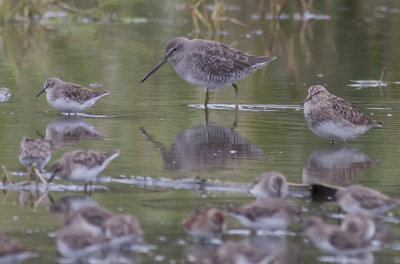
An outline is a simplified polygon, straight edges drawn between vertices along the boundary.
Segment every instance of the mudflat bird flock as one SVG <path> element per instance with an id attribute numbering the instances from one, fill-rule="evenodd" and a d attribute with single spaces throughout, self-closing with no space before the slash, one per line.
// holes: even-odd
<path id="1" fill-rule="evenodd" d="M 238 208 L 223 209 L 204 207 L 196 210 L 182 220 L 183 228 L 199 242 L 206 243 L 221 236 L 225 229 L 225 219 L 228 214 L 235 218 L 246 227 L 257 233 L 283 231 L 292 224 L 301 223 L 302 231 L 318 249 L 333 255 L 357 256 L 379 248 L 381 244 L 375 226 L 374 217 L 385 213 L 398 205 L 400 201 L 363 186 L 355 185 L 339 189 L 336 194 L 336 199 L 341 209 L 347 214 L 340 225 L 328 225 L 319 217 L 302 218 L 302 209 L 292 201 L 287 200 L 288 186 L 285 176 L 280 173 L 272 171 L 263 173 L 249 186 L 249 193 L 256 197 L 256 201 Z M 238 103 L 238 87 L 235 83 L 277 58 L 252 55 L 215 41 L 177 37 L 167 43 L 164 57 L 151 71 L 142 78 L 142 83 L 167 62 L 171 62 L 177 74 L 184 80 L 193 85 L 203 87 L 206 93 L 204 104 L 205 109 L 209 101 L 209 91 L 232 85 L 235 91 L 236 107 Z M 58 216 L 65 226 L 54 236 L 60 254 L 66 257 L 83 255 L 93 250 L 119 244 L 140 242 L 143 234 L 139 221 L 133 216 L 113 213 L 102 207 L 88 197 L 66 197 L 52 203 L 51 211 Z M 318 136 L 333 142 L 338 141 L 346 142 L 364 133 L 372 127 L 381 127 L 382 123 L 369 118 L 348 102 L 330 93 L 322 85 L 314 85 L 309 88 L 307 98 L 303 101 L 305 118 L 311 131 Z M 85 181 L 85 192 L 92 189 L 91 185 L 110 162 L 120 154 L 119 150 L 104 152 L 92 150 L 75 150 L 66 153 L 50 167 L 50 176 L 48 183 L 57 178 L 73 181 Z M 50 78 L 44 82 L 44 88 L 38 93 L 37 97 L 44 93 L 49 104 L 56 109 L 69 115 L 74 114 L 92 106 L 97 100 L 109 94 L 108 92 L 93 91 L 80 85 L 63 81 L 57 78 Z M 231 242 L 222 244 L 211 258 L 211 263 L 268 263 L 273 257 L 273 252 L 265 252 L 244 243 Z M 23 138 L 18 159 L 29 169 L 33 163 L 38 170 L 42 171 L 51 158 L 51 143 L 44 139 L 33 139 Z M 0 235 L 0 257 L 9 257 L 19 254 L 23 259 L 38 253 L 33 250 L 24 248 L 10 238 Z"/>

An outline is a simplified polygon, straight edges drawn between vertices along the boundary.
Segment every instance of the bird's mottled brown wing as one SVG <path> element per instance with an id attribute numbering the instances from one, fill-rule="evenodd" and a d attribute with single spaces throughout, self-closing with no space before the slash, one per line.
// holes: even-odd
<path id="1" fill-rule="evenodd" d="M 212 41 L 208 41 L 207 45 L 200 46 L 198 52 L 193 53 L 193 58 L 197 66 L 204 72 L 210 71 L 210 74 L 217 76 L 220 76 L 226 74 L 235 74 L 239 72 L 249 72 L 254 71 L 260 68 L 270 61 L 275 59 L 275 57 L 262 57 L 251 55 L 245 52 L 240 51 L 223 44 Z"/>
<path id="2" fill-rule="evenodd" d="M 376 192 L 370 192 L 366 190 L 362 189 L 357 189 L 353 188 L 351 194 L 353 198 L 354 199 L 360 202 L 361 207 L 362 207 L 366 209 L 371 209 L 376 208 L 383 207 L 388 205 L 388 203 L 391 203 L 391 199 L 384 195 Z"/>
<path id="3" fill-rule="evenodd" d="M 348 233 L 344 232 L 340 230 L 336 230 L 336 232 L 334 232 L 329 236 L 329 240 L 332 245 L 337 248 L 340 249 L 346 250 L 353 249 L 360 247 L 361 244 L 359 240 L 358 240 L 353 236 Z"/>
<path id="4" fill-rule="evenodd" d="M 64 96 L 64 97 L 73 99 L 75 101 L 84 103 L 85 102 L 89 100 L 97 97 L 108 92 L 93 91 L 87 88 L 77 84 L 71 83 L 63 83 L 63 89 L 61 90 Z"/>
<path id="5" fill-rule="evenodd" d="M 280 209 L 279 207 L 275 206 L 264 206 L 264 204 L 263 203 L 255 202 L 256 203 L 249 204 L 242 207 L 235 211 L 231 211 L 234 213 L 238 213 L 253 221 L 260 217 L 267 217 L 272 216 L 277 213 Z"/>
<path id="6" fill-rule="evenodd" d="M 348 121 L 355 125 L 372 125 L 370 126 L 382 125 L 382 123 L 376 121 L 371 119 L 366 116 L 360 111 L 355 107 L 353 106 L 348 102 L 342 99 L 343 98 L 336 97 L 334 101 L 332 103 L 333 109 L 335 115 L 338 115 Z"/>

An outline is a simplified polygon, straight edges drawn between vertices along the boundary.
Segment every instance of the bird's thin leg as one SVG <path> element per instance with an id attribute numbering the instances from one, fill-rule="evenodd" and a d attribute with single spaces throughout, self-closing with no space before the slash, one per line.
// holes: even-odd
<path id="1" fill-rule="evenodd" d="M 68 117 L 70 117 L 70 112 L 68 112 Z"/>
<path id="2" fill-rule="evenodd" d="M 87 184 L 88 186 L 87 182 L 85 182 L 84 187 L 84 193 L 87 194 Z"/>
<path id="3" fill-rule="evenodd" d="M 235 113 L 234 120 L 231 130 L 232 128 L 232 130 L 237 127 L 238 123 L 238 108 L 236 105 L 235 109 Z"/>
<path id="4" fill-rule="evenodd" d="M 238 109 L 238 86 L 234 83 L 231 85 L 234 87 L 235 93 L 235 108 Z"/>
<path id="5" fill-rule="evenodd" d="M 89 181 L 89 186 L 90 184 L 89 191 L 89 196 L 91 196 L 92 192 L 92 181 Z"/>
<path id="6" fill-rule="evenodd" d="M 204 105 L 205 109 L 207 109 L 207 107 L 209 100 L 209 92 L 210 91 L 206 90 L 206 95 Z"/>
<path id="7" fill-rule="evenodd" d="M 205 108 L 204 113 L 205 111 L 205 125 L 208 125 L 208 121 L 209 113 L 208 108 Z"/>

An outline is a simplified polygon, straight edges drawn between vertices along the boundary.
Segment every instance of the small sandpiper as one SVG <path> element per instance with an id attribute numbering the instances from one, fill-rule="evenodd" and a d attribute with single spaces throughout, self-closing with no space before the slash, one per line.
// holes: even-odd
<path id="1" fill-rule="evenodd" d="M 209 90 L 217 90 L 224 87 L 232 85 L 235 90 L 236 107 L 238 104 L 238 87 L 235 83 L 255 71 L 266 65 L 267 63 L 276 59 L 276 57 L 270 57 L 256 56 L 240 51 L 221 43 L 209 40 L 197 39 L 190 40 L 184 37 L 175 37 L 167 43 L 164 58 L 147 74 L 140 80 L 143 82 L 166 62 L 171 62 L 177 74 L 184 80 L 193 85 L 203 87 L 206 92 L 206 96 L 204 104 L 206 109 L 209 99 Z"/>
<path id="2" fill-rule="evenodd" d="M 51 155 L 51 146 L 48 140 L 42 139 L 30 139 L 23 137 L 21 144 L 19 153 L 18 157 L 20 162 L 29 169 L 32 164 L 36 163 L 39 171 L 42 171 L 46 164 L 50 161 Z"/>
<path id="3" fill-rule="evenodd" d="M 76 150 L 65 153 L 58 161 L 53 163 L 50 170 L 52 174 L 48 182 L 51 182 L 55 176 L 61 177 L 62 179 L 74 181 L 85 181 L 85 191 L 87 186 L 87 182 L 91 186 L 92 182 L 96 180 L 100 172 L 104 170 L 111 160 L 115 158 L 119 155 L 120 151 L 116 150 L 108 152 L 102 152 L 90 150 Z"/>
<path id="4" fill-rule="evenodd" d="M 101 234 L 103 231 L 103 226 L 106 221 L 114 215 L 111 212 L 100 206 L 87 206 L 75 211 L 71 211 L 66 215 L 64 217 L 64 224 L 67 226 L 78 226 L 90 231 L 94 233 Z"/>
<path id="5" fill-rule="evenodd" d="M 102 231 L 104 235 L 108 238 L 112 239 L 126 237 L 136 237 L 134 238 L 140 237 L 144 234 L 140 226 L 139 220 L 134 217 L 130 215 L 121 214 L 117 214 L 109 218 L 103 222 L 102 227 Z"/>
<path id="6" fill-rule="evenodd" d="M 341 229 L 353 235 L 358 237 L 364 241 L 366 241 L 364 242 L 370 241 L 374 238 L 376 230 L 376 227 L 373 218 L 368 214 L 361 212 L 354 212 L 347 215 L 346 216 L 342 222 L 340 226 Z"/>
<path id="7" fill-rule="evenodd" d="M 367 242 L 363 241 L 360 237 L 355 236 L 348 232 L 343 230 L 337 226 L 329 225 L 325 224 L 321 218 L 317 217 L 311 217 L 304 220 L 303 225 L 303 230 L 310 239 L 313 244 L 319 249 L 327 253 L 338 255 L 355 255 L 366 252 L 371 251 L 374 247 L 369 241 Z"/>
<path id="8" fill-rule="evenodd" d="M 244 263 L 251 264 L 274 263 L 275 258 L 269 251 L 259 249 L 246 242 L 227 242 L 219 246 L 213 258 L 212 264 L 235 264 Z"/>
<path id="9" fill-rule="evenodd" d="M 225 219 L 222 211 L 218 209 L 214 208 L 202 208 L 193 212 L 183 219 L 182 221 L 185 231 L 197 239 L 204 240 L 215 238 L 217 238 L 221 236 L 224 229 L 225 223 Z"/>
<path id="10" fill-rule="evenodd" d="M 1 234 L 0 235 L 0 263 L 8 264 L 9 263 L 18 263 L 29 258 L 38 256 L 36 251 L 31 249 L 27 249 L 22 246 L 16 241 L 5 236 Z"/>
<path id="11" fill-rule="evenodd" d="M 262 200 L 247 204 L 237 209 L 230 209 L 229 212 L 232 216 L 239 220 L 243 225 L 250 228 L 250 229 L 257 230 L 273 231 L 274 230 L 286 230 L 287 226 L 292 224 L 300 220 L 301 212 L 301 208 L 293 203 L 280 199 L 269 198 L 269 199 Z"/>
<path id="12" fill-rule="evenodd" d="M 92 106 L 97 100 L 104 96 L 108 95 L 111 92 L 99 91 L 93 91 L 89 89 L 78 84 L 73 83 L 65 82 L 57 78 L 50 78 L 45 81 L 44 85 L 44 89 L 37 94 L 36 97 L 40 96 L 42 93 L 47 92 L 46 98 L 49 104 L 56 109 L 64 113 L 68 113 L 69 116 L 72 113 L 76 114 L 81 111 L 87 108 Z"/>
<path id="13" fill-rule="evenodd" d="M 326 88 L 320 85 L 314 85 L 309 88 L 307 98 L 303 101 L 304 107 L 304 114 L 309 126 L 313 133 L 320 137 L 330 140 L 332 143 L 336 141 L 341 141 L 345 142 L 363 134 L 372 127 L 380 127 L 384 125 L 380 122 L 376 121 L 369 118 L 348 102 L 343 99 L 332 94 L 327 91 Z"/>
<path id="14" fill-rule="evenodd" d="M 271 171 L 269 172 L 265 172 L 260 175 L 253 183 L 249 188 L 249 192 L 253 195 L 259 200 L 263 199 L 272 198 L 282 198 L 286 196 L 288 192 L 288 185 L 286 179 L 284 175 L 278 172 Z"/>
<path id="15" fill-rule="evenodd" d="M 340 206 L 344 211 L 348 213 L 355 212 L 363 212 L 371 215 L 372 216 L 376 216 L 387 212 L 396 206 L 400 204 L 400 200 L 394 199 L 387 196 L 386 195 L 372 189 L 368 188 L 358 185 L 353 185 L 346 188 L 338 189 L 336 196 L 337 200 Z"/>
<path id="16" fill-rule="evenodd" d="M 56 242 L 59 253 L 65 257 L 70 258 L 78 258 L 89 254 L 99 250 L 103 247 L 108 243 L 109 239 L 103 236 L 86 229 L 79 226 L 66 226 L 57 232 L 56 237 Z"/>

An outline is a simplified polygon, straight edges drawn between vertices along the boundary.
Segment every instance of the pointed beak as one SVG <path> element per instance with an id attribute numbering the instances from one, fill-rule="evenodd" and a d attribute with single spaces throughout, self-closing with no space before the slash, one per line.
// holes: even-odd
<path id="1" fill-rule="evenodd" d="M 36 96 L 37 97 L 41 95 L 41 94 L 45 92 L 45 89 L 41 90 Z"/>
<path id="2" fill-rule="evenodd" d="M 153 69 L 142 78 L 140 82 L 142 83 L 156 71 L 161 67 L 167 62 L 167 58 L 165 56 Z"/>
<path id="3" fill-rule="evenodd" d="M 312 99 L 310 98 L 312 98 L 309 94 L 306 99 L 302 102 L 302 106 L 303 105 L 308 101 Z"/>

